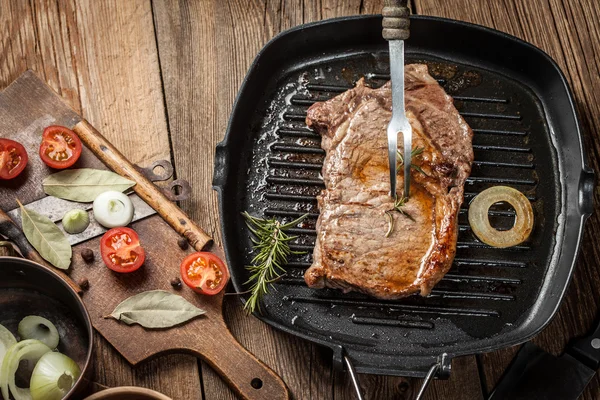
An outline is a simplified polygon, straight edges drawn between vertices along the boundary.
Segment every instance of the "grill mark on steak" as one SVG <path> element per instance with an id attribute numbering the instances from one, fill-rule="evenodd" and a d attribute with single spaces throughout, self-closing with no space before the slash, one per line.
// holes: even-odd
<path id="1" fill-rule="evenodd" d="M 470 173 L 473 159 L 472 131 L 453 105 L 452 99 L 429 74 L 425 65 L 413 64 L 405 66 L 405 95 L 407 116 L 413 129 L 413 148 L 423 147 L 423 153 L 412 161 L 426 173 L 412 170 L 411 198 L 402 209 L 412 218 L 393 212 L 395 229 L 387 238 L 388 218 L 385 213 L 393 208 L 394 203 L 389 194 L 389 181 L 386 128 L 391 116 L 391 87 L 389 82 L 377 90 L 366 87 L 362 78 L 355 87 L 325 102 L 316 103 L 308 109 L 306 124 L 322 135 L 322 147 L 326 152 L 322 174 L 326 189 L 317 197 L 320 213 L 316 226 L 317 234 L 312 266 L 305 272 L 305 281 L 312 288 L 328 287 L 361 292 L 383 299 L 394 299 L 417 293 L 428 295 L 433 287 L 450 268 L 456 251 L 458 213 L 463 200 L 464 183 Z M 404 186 L 401 167 L 398 178 L 399 197 Z"/>

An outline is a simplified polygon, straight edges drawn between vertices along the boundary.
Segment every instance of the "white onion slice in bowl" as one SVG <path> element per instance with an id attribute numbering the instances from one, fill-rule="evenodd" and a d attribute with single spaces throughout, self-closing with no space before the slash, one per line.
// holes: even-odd
<path id="1" fill-rule="evenodd" d="M 81 374 L 81 371 L 77 363 L 67 356 L 58 352 L 50 352 L 45 354 L 40 358 L 35 367 L 31 376 L 30 389 L 31 396 L 33 400 L 61 400 L 71 389 Z"/>
<path id="2" fill-rule="evenodd" d="M 5 400 L 8 400 L 8 396 L 9 388 L 15 400 L 31 400 L 30 388 L 21 388 L 16 385 L 15 380 L 15 375 L 19 367 L 20 361 L 25 360 L 31 363 L 36 363 L 45 354 L 52 350 L 39 340 L 29 339 L 17 343 L 8 350 L 5 356 L 0 372 L 0 385 L 2 394 Z"/>
<path id="3" fill-rule="evenodd" d="M 12 333 L 6 328 L 0 324 L 0 371 L 5 355 L 10 347 L 17 343 L 16 339 Z"/>
<path id="4" fill-rule="evenodd" d="M 21 320 L 18 326 L 18 332 L 21 339 L 35 339 L 40 341 L 52 349 L 57 348 L 59 341 L 59 335 L 57 329 L 53 323 L 45 318 L 38 316 L 32 315 L 26 317 Z"/>

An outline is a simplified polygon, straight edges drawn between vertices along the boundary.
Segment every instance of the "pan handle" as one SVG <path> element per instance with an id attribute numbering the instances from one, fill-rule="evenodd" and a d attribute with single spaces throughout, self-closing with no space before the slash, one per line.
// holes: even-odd
<path id="1" fill-rule="evenodd" d="M 215 152 L 214 163 L 213 179 L 212 184 L 213 188 L 217 189 L 221 189 L 225 184 L 227 178 L 228 162 L 228 152 L 227 147 L 224 142 L 222 142 L 217 144 Z"/>
<path id="2" fill-rule="evenodd" d="M 343 358 L 346 365 L 348 369 L 355 391 L 357 400 L 364 400 L 358 377 L 358 375 L 355 370 L 353 365 L 352 362 L 348 356 L 344 355 Z"/>
<path id="3" fill-rule="evenodd" d="M 434 377 L 443 378 L 448 378 L 451 371 L 451 357 L 446 353 L 439 356 L 436 362 L 430 367 L 424 380 L 419 390 L 415 400 L 421 400 L 427 388 Z M 356 371 L 350 358 L 344 354 L 343 359 L 349 372 L 356 395 L 357 400 L 364 400 L 364 399 Z"/>
<path id="4" fill-rule="evenodd" d="M 451 368 L 450 358 L 447 353 L 443 353 L 443 354 L 439 356 L 437 362 L 431 366 L 420 388 L 415 400 L 421 400 L 425 392 L 431 381 L 435 376 L 442 377 L 446 377 L 449 375 Z"/>
<path id="5" fill-rule="evenodd" d="M 383 29 L 382 34 L 383 38 L 387 40 L 405 40 L 409 38 L 409 31 L 410 23 L 409 19 L 410 11 L 408 7 L 408 0 L 385 0 L 383 9 L 382 10 L 383 19 L 382 24 Z"/>

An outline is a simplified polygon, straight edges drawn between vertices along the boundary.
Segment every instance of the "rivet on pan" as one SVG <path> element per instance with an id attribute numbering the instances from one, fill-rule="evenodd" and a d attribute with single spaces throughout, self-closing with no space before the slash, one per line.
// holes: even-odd
<path id="1" fill-rule="evenodd" d="M 165 160 L 157 160 L 148 167 L 145 168 L 137 166 L 138 170 L 148 179 L 154 182 L 159 181 L 163 181 L 167 180 L 172 177 L 173 173 L 173 166 L 169 161 Z M 156 173 L 155 169 L 159 167 L 162 169 L 162 173 Z"/>
<path id="2" fill-rule="evenodd" d="M 600 347 L 600 339 L 598 338 L 593 338 L 591 342 L 591 346 L 595 349 L 599 349 Z"/>

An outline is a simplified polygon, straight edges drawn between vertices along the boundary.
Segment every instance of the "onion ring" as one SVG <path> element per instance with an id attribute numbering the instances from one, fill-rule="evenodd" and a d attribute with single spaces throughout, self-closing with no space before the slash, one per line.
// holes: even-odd
<path id="1" fill-rule="evenodd" d="M 532 207 L 528 199 L 519 191 L 513 188 L 504 186 L 494 186 L 483 191 L 476 196 L 469 205 L 468 220 L 473 232 L 481 241 L 491 246 L 499 248 L 504 248 L 514 246 L 520 244 L 528 238 L 533 228 L 534 218 Z M 500 202 L 507 202 L 515 209 L 516 213 L 514 226 L 510 230 L 500 231 L 491 226 L 488 215 L 489 208 L 494 204 Z"/>
<path id="2" fill-rule="evenodd" d="M 58 348 L 59 340 L 59 334 L 56 327 L 51 321 L 39 316 L 31 315 L 33 316 L 27 316 L 21 320 L 18 326 L 18 332 L 22 340 L 23 339 L 35 339 L 40 341 L 52 349 Z"/>

